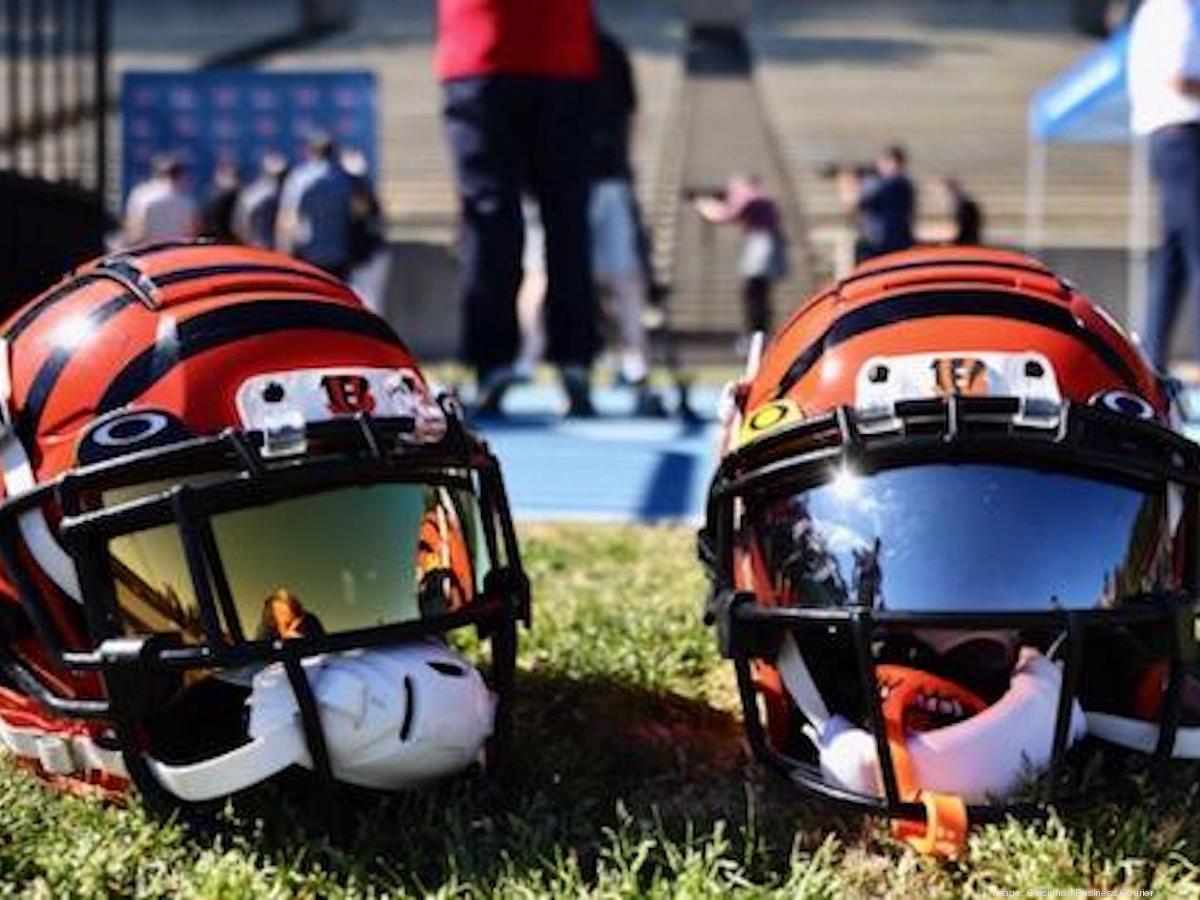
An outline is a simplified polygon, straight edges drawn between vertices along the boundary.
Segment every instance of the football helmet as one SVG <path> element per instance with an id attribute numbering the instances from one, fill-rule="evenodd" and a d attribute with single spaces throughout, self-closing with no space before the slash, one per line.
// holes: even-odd
<path id="1" fill-rule="evenodd" d="M 0 328 L 0 557 L 0 746 L 51 782 L 119 792 L 131 785 L 171 808 L 218 800 L 295 764 L 313 770 L 322 783 L 397 790 L 457 772 L 503 748 L 519 623 L 529 619 L 529 597 L 499 466 L 484 444 L 465 429 L 453 398 L 434 396 L 408 350 L 385 321 L 366 310 L 347 286 L 316 268 L 268 251 L 219 245 L 166 244 L 109 256 L 86 266 L 12 315 Z M 470 626 L 477 630 L 488 679 L 460 653 L 449 633 Z"/>
<path id="2" fill-rule="evenodd" d="M 713 584 L 707 615 L 736 671 L 749 742 L 758 758 L 805 789 L 895 819 L 895 830 L 926 852 L 954 855 L 970 822 L 1045 811 L 1046 803 L 1080 799 L 1078 758 L 1106 743 L 1165 758 L 1200 755 L 1200 704 L 1187 669 L 1195 653 L 1198 447 L 1173 430 L 1169 392 L 1109 315 L 1041 264 L 1015 253 L 961 248 L 918 249 L 873 260 L 803 304 L 761 356 L 761 364 L 727 394 L 725 451 L 712 483 L 700 548 Z"/>

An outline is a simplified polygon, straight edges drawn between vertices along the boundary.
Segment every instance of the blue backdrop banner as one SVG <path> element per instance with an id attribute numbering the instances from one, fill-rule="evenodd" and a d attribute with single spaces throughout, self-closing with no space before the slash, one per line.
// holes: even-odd
<path id="1" fill-rule="evenodd" d="M 309 135 L 317 129 L 328 133 L 344 148 L 362 151 L 373 173 L 377 173 L 377 87 L 374 73 L 366 71 L 266 72 L 255 70 L 214 70 L 210 71 L 129 71 L 123 76 L 120 100 L 122 131 L 122 196 L 148 175 L 155 154 L 175 152 L 189 168 L 194 188 L 203 196 L 211 183 L 213 171 L 219 160 L 235 161 L 245 178 L 253 177 L 265 152 L 276 150 L 296 162 Z"/>

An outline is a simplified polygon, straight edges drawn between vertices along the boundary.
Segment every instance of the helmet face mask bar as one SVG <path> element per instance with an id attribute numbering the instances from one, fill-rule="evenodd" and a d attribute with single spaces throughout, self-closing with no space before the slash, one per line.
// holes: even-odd
<path id="1" fill-rule="evenodd" d="M 295 765 L 312 770 L 322 782 L 398 791 L 502 759 L 508 739 L 518 624 L 529 619 L 529 594 L 498 462 L 464 426 L 457 402 L 432 396 L 415 360 L 387 323 L 365 309 L 350 288 L 318 269 L 274 253 L 243 247 L 188 244 L 148 247 L 86 265 L 0 325 L 0 751 L 64 790 L 90 784 L 111 795 L 133 786 L 165 808 L 206 806 Z M 478 633 L 469 653 L 452 634 L 467 627 Z M 477 645 L 488 678 L 469 659 Z"/>
<path id="2" fill-rule="evenodd" d="M 1150 756 L 1154 763 L 1200 755 L 1200 710 L 1194 702 L 1200 513 L 1200 449 L 1169 428 L 1155 381 L 1120 359 L 1137 381 L 1112 379 L 1110 361 L 1124 351 L 1106 319 L 1088 335 L 1094 311 L 1073 299 L 1076 325 L 1054 323 L 1058 298 L 1041 299 L 1040 292 L 1076 297 L 1069 288 L 1039 285 L 1047 270 L 1019 256 L 971 250 L 920 252 L 857 274 L 801 309 L 739 391 L 740 437 L 714 475 L 699 549 L 713 584 L 706 615 L 735 670 L 749 742 L 758 760 L 809 793 L 894 819 L 894 832 L 924 852 L 951 857 L 962 851 L 967 825 L 1092 801 L 1090 761 L 1105 745 Z M 921 288 L 953 281 L 955 295 L 910 293 L 872 275 L 900 272 Z M 1009 302 L 995 285 L 1013 276 L 990 259 L 1029 278 Z M 963 314 L 987 323 L 971 335 L 936 320 Z M 913 311 L 905 317 L 874 313 L 893 302 Z M 966 289 L 975 277 L 981 282 L 979 301 Z"/>

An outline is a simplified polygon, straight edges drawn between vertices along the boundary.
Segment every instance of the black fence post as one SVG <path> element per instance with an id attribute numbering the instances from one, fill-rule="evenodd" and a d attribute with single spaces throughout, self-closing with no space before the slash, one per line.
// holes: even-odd
<path id="1" fill-rule="evenodd" d="M 50 54 L 52 62 L 52 97 L 51 102 L 53 113 L 51 124 L 53 131 L 53 142 L 56 177 L 60 180 L 67 180 L 69 171 L 67 161 L 66 134 L 69 117 L 69 108 L 65 84 L 66 46 L 66 0 L 53 0 L 53 34 Z"/>
<path id="2" fill-rule="evenodd" d="M 94 54 L 95 104 L 96 125 L 95 138 L 96 191 L 103 201 L 107 199 L 108 175 L 108 157 L 107 146 L 108 134 L 110 13 L 110 0 L 95 0 L 95 31 Z"/>
<path id="3" fill-rule="evenodd" d="M 10 167 L 15 171 L 20 169 L 19 146 L 18 135 L 21 127 L 20 56 L 21 47 L 20 36 L 20 0 L 7 0 L 6 11 L 6 20 L 8 69 L 8 155 Z"/>
<path id="4" fill-rule="evenodd" d="M 43 89 L 43 58 L 44 52 L 43 33 L 44 15 L 43 17 L 44 0 L 30 0 L 29 9 L 29 49 L 28 54 L 31 109 L 28 132 L 31 146 L 31 163 L 34 173 L 44 176 L 42 148 L 43 144 L 45 107 Z"/>
<path id="5" fill-rule="evenodd" d="M 89 94 L 87 83 L 90 60 L 87 48 L 87 28 L 86 9 L 88 0 L 73 0 L 72 29 L 73 47 L 72 51 L 73 83 L 74 164 L 75 180 L 82 185 L 86 182 L 85 171 L 89 149 L 85 135 L 86 111 Z"/>

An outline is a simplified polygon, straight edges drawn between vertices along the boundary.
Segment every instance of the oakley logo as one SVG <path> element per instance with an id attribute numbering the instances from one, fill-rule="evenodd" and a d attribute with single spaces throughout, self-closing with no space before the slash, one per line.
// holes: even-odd
<path id="1" fill-rule="evenodd" d="M 168 428 L 170 421 L 166 415 L 156 412 L 142 412 L 123 416 L 105 423 L 95 428 L 90 435 L 91 440 L 104 447 L 125 447 L 143 442 L 159 434 Z"/>
<path id="2" fill-rule="evenodd" d="M 936 390 L 940 396 L 982 396 L 988 393 L 987 367 L 981 360 L 972 358 L 940 358 L 932 363 Z"/>
<path id="3" fill-rule="evenodd" d="M 336 415 L 350 415 L 360 413 L 372 413 L 376 406 L 376 401 L 371 391 L 370 381 L 364 376 L 355 374 L 339 374 L 323 376 L 320 383 L 326 393 L 329 411 Z"/>
<path id="4" fill-rule="evenodd" d="M 1101 406 L 1112 412 L 1133 417 L 1142 420 L 1153 420 L 1156 416 L 1155 409 L 1148 401 L 1137 395 L 1119 390 L 1112 390 L 1098 394 L 1092 398 L 1092 404 Z"/>

